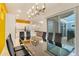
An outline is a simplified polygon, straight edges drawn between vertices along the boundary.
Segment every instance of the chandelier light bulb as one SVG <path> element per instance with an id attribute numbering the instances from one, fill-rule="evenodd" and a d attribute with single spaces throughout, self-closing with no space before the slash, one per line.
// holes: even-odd
<path id="1" fill-rule="evenodd" d="M 45 8 L 45 5 L 43 3 L 42 8 Z"/>
<path id="2" fill-rule="evenodd" d="M 32 10 L 33 9 L 36 7 L 32 6 Z"/>
<path id="3" fill-rule="evenodd" d="M 29 9 L 27 13 L 28 17 L 29 18 L 33 18 L 31 17 L 39 15 L 45 12 L 46 6 L 45 8 L 45 3 L 41 5 L 39 3 L 39 6 L 37 2 L 36 4 L 31 7 L 31 9 Z M 41 23 L 43 23 L 42 21 Z"/>
<path id="4" fill-rule="evenodd" d="M 21 10 L 19 8 L 18 13 L 21 13 Z"/>

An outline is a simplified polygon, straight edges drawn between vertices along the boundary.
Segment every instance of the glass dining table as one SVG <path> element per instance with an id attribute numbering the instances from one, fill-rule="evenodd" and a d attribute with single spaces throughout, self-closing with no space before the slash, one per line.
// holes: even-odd
<path id="1" fill-rule="evenodd" d="M 36 41 L 32 39 L 28 40 L 24 40 L 23 43 L 24 46 L 29 53 L 33 56 L 50 56 L 50 53 L 46 52 L 47 50 L 47 42 L 43 42 L 43 40 L 38 38 L 39 37 L 34 38 L 39 40 L 37 43 Z M 35 46 L 35 44 L 36 44 L 36 45 Z"/>
<path id="2" fill-rule="evenodd" d="M 74 49 L 72 46 L 71 48 L 69 47 L 68 49 L 59 47 L 54 44 L 48 43 L 47 42 L 48 46 L 47 44 L 47 50 L 51 53 L 57 56 L 68 56 Z"/>
<path id="3" fill-rule="evenodd" d="M 32 56 L 66 56 L 70 54 L 68 53 L 72 52 L 67 50 L 67 49 L 59 47 L 54 44 L 51 44 L 47 42 L 44 42 L 42 38 L 36 37 L 34 38 L 29 39 L 31 40 L 26 40 L 22 41 L 25 48 L 31 55 Z"/>

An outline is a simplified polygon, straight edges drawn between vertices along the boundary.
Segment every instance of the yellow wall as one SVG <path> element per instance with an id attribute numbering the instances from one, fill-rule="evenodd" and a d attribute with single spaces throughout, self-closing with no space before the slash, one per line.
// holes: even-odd
<path id="1" fill-rule="evenodd" d="M 0 52 L 1 54 L 3 47 L 4 49 L 5 41 L 5 19 L 6 11 L 6 7 L 4 3 L 0 3 Z"/>

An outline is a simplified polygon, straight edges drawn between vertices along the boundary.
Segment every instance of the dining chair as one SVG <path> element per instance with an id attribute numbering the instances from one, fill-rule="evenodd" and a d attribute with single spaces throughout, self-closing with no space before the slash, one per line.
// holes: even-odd
<path id="1" fill-rule="evenodd" d="M 19 40 L 20 44 L 24 44 L 22 42 L 23 39 L 24 41 L 25 36 L 24 31 L 20 31 L 22 32 L 19 32 Z"/>
<path id="2" fill-rule="evenodd" d="M 26 38 L 28 41 L 31 37 L 31 35 L 30 31 L 26 31 Z"/>
<path id="3" fill-rule="evenodd" d="M 56 46 L 62 47 L 61 38 L 62 40 L 62 33 L 55 33 L 55 40 L 54 41 Z"/>
<path id="4" fill-rule="evenodd" d="M 15 50 L 19 50 L 24 49 L 24 46 L 22 45 L 15 47 Z M 12 39 L 11 34 L 9 34 L 8 37 L 10 40 L 10 41 L 14 47 L 14 45 Z"/>
<path id="5" fill-rule="evenodd" d="M 46 32 L 43 32 L 42 38 L 44 42 L 45 40 L 46 42 Z"/>
<path id="6" fill-rule="evenodd" d="M 53 33 L 48 33 L 48 35 L 47 39 L 49 43 L 53 44 L 52 38 L 53 40 Z"/>
<path id="7" fill-rule="evenodd" d="M 26 49 L 22 49 L 16 50 L 12 42 L 10 41 L 12 40 L 8 37 L 6 41 L 7 46 L 10 56 L 30 56 L 30 55 Z"/>

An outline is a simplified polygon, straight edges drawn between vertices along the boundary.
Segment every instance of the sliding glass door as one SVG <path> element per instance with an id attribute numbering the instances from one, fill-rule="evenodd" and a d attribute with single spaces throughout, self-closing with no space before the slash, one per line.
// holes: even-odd
<path id="1" fill-rule="evenodd" d="M 74 44 L 74 41 L 75 41 L 74 39 L 75 39 L 75 21 L 76 21 L 76 14 L 74 13 L 74 11 L 70 11 L 70 12 L 60 15 L 60 19 L 61 21 L 60 22 L 64 23 L 64 26 L 63 26 L 60 24 L 62 27 L 60 27 L 62 29 L 61 32 L 62 32 L 62 48 L 66 49 L 68 52 L 72 52 L 74 50 L 75 47 L 74 47 L 75 44 Z M 63 29 L 62 29 L 63 28 Z"/>
<path id="2" fill-rule="evenodd" d="M 58 14 L 57 16 L 48 18 L 48 22 L 47 20 L 48 26 L 47 25 L 48 33 L 48 37 L 50 32 L 51 33 L 53 34 L 52 37 L 52 41 L 51 39 L 48 39 L 48 45 L 47 47 L 49 52 L 55 55 L 61 56 L 65 56 L 70 54 L 75 48 L 74 46 L 76 45 L 74 44 L 75 38 L 75 27 L 76 15 L 74 11 L 72 10 L 73 11 L 68 11 L 67 13 L 67 11 L 64 13 Z M 52 44 L 49 42 L 49 40 L 51 40 Z"/>

